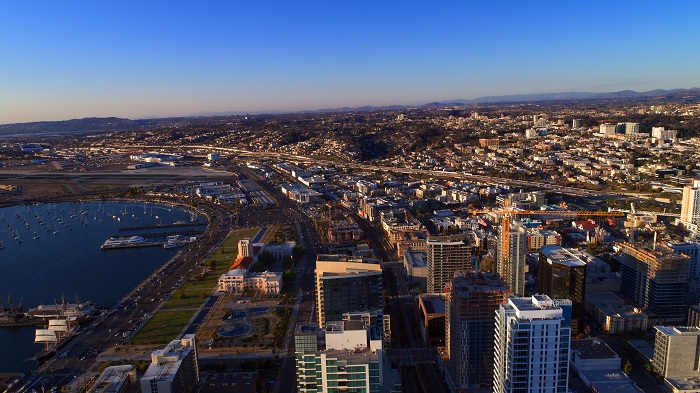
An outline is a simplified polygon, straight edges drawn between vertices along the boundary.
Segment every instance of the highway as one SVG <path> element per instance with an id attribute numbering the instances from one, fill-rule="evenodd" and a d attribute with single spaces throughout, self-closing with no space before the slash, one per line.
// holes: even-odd
<path id="1" fill-rule="evenodd" d="M 177 147 L 184 149 L 199 149 L 218 152 L 227 154 L 244 155 L 252 157 L 284 159 L 316 165 L 327 165 L 339 168 L 349 168 L 370 171 L 377 171 L 427 176 L 437 178 L 446 178 L 450 180 L 458 180 L 478 182 L 485 184 L 497 184 L 526 187 L 534 187 L 544 190 L 574 196 L 599 196 L 603 194 L 643 198 L 647 194 L 641 193 L 614 191 L 604 192 L 569 186 L 563 186 L 546 182 L 526 181 L 493 176 L 480 175 L 466 172 L 457 172 L 417 169 L 357 163 L 347 163 L 321 159 L 317 157 L 308 157 L 285 153 L 252 151 L 235 148 L 228 148 L 206 145 L 188 145 Z M 153 149 L 155 146 L 134 145 L 128 147 Z M 161 149 L 172 149 L 173 146 L 156 146 Z"/>

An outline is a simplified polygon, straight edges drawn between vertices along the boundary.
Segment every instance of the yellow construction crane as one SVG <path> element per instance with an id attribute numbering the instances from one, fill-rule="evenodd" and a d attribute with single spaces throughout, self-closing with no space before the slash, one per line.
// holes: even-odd
<path id="1" fill-rule="evenodd" d="M 469 213 L 474 214 L 493 214 L 503 216 L 502 223 L 501 234 L 503 241 L 503 249 L 498 251 L 503 254 L 506 262 L 502 273 L 507 276 L 510 265 L 508 262 L 509 257 L 510 225 L 511 216 L 524 215 L 544 215 L 560 217 L 581 217 L 585 216 L 604 217 L 623 217 L 627 214 L 625 212 L 613 211 L 608 212 L 604 211 L 582 211 L 560 210 L 512 210 L 507 208 L 504 210 L 470 210 Z"/>

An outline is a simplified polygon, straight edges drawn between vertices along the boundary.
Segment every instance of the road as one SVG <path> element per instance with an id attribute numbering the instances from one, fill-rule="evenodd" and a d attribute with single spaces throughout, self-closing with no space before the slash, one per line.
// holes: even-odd
<path id="1" fill-rule="evenodd" d="M 53 387 L 59 388 L 70 383 L 76 376 L 88 371 L 94 371 L 98 365 L 96 357 L 106 350 L 125 343 L 153 314 L 159 306 L 169 298 L 184 281 L 183 277 L 187 275 L 207 257 L 226 237 L 228 230 L 219 224 L 227 222 L 230 213 L 219 206 L 207 203 L 200 203 L 197 207 L 198 212 L 209 219 L 209 224 L 198 241 L 186 247 L 128 294 L 124 298 L 72 339 L 56 356 L 40 367 L 33 373 L 27 375 L 21 383 L 17 385 L 17 392 L 29 392 L 40 384 L 47 392 Z M 159 200 L 160 203 L 180 204 L 182 200 Z"/>
<path id="2" fill-rule="evenodd" d="M 402 389 L 411 392 L 428 392 L 432 393 L 447 392 L 447 388 L 439 374 L 436 365 L 437 353 L 436 349 L 427 347 L 421 333 L 421 327 L 414 301 L 414 297 L 410 295 L 402 263 L 380 229 L 350 210 L 344 209 L 345 213 L 349 215 L 360 227 L 365 235 L 369 240 L 372 248 L 379 257 L 382 268 L 388 296 L 385 306 L 386 313 L 390 315 L 391 321 L 391 348 L 387 350 L 387 357 L 392 364 L 399 367 L 402 380 Z"/>
<path id="3" fill-rule="evenodd" d="M 277 201 L 280 211 L 293 222 L 301 245 L 306 251 L 302 259 L 298 261 L 294 268 L 297 278 L 295 282 L 295 288 L 296 294 L 295 305 L 285 341 L 285 348 L 280 353 L 281 365 L 277 380 L 273 389 L 273 393 L 279 393 L 293 391 L 296 384 L 296 376 L 294 350 L 294 335 L 298 324 L 305 325 L 310 321 L 315 323 L 315 301 L 313 296 L 315 283 L 314 274 L 317 253 L 324 253 L 324 248 L 313 219 L 305 212 L 303 208 L 289 199 L 256 173 L 243 165 L 240 170 L 245 177 L 254 181 L 266 192 Z"/>

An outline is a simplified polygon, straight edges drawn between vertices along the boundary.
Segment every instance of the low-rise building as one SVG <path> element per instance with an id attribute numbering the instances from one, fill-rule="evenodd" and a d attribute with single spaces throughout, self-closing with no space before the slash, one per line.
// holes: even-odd
<path id="1" fill-rule="evenodd" d="M 418 285 L 424 293 L 427 289 L 427 279 L 428 275 L 427 258 L 427 251 L 413 250 L 408 250 L 403 253 L 404 261 L 404 268 L 408 277 L 413 285 Z"/>
<path id="2" fill-rule="evenodd" d="M 86 393 L 125 393 L 136 381 L 136 371 L 134 365 L 107 366 L 96 380 L 92 383 Z"/>
<path id="3" fill-rule="evenodd" d="M 270 271 L 249 273 L 243 269 L 232 269 L 220 276 L 217 285 L 217 291 L 226 292 L 241 293 L 246 290 L 249 290 L 264 294 L 275 295 L 280 294 L 283 283 L 282 277 L 282 273 Z"/>
<path id="4" fill-rule="evenodd" d="M 445 342 L 446 305 L 444 296 L 440 294 L 424 294 L 419 294 L 418 303 L 418 309 L 421 320 L 421 330 L 426 346 L 435 347 L 444 346 Z"/>
<path id="5" fill-rule="evenodd" d="M 592 316 L 600 325 L 602 330 L 608 334 L 619 334 L 627 332 L 643 331 L 647 329 L 648 325 L 648 315 L 637 308 L 630 305 L 626 305 L 622 299 L 613 293 L 609 292 L 602 292 L 600 293 L 587 293 L 585 300 L 585 308 L 587 313 Z"/>

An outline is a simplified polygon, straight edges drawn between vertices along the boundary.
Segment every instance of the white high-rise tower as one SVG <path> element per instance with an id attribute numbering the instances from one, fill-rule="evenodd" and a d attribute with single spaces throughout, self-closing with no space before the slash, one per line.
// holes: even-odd
<path id="1" fill-rule="evenodd" d="M 546 295 L 537 295 L 530 297 L 509 299 L 508 304 L 500 306 L 496 313 L 494 376 L 494 393 L 532 392 L 545 393 L 566 393 L 568 384 L 570 341 L 570 328 L 565 322 L 562 308 Z"/>

